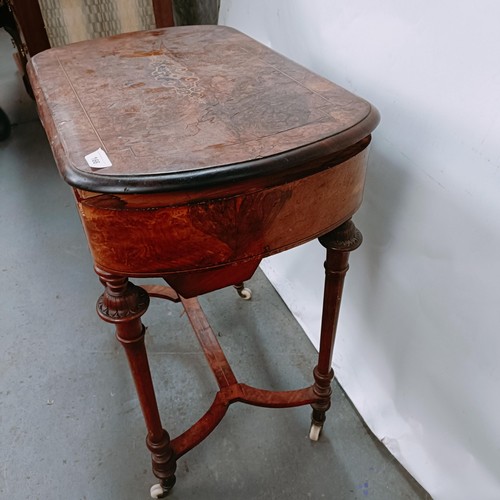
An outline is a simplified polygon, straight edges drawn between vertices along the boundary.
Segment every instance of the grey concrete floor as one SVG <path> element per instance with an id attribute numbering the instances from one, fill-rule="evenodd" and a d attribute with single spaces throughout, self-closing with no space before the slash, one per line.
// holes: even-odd
<path id="1" fill-rule="evenodd" d="M 92 263 L 69 189 L 59 177 L 32 102 L 26 96 L 10 57 L 9 39 L 2 31 L 0 38 L 0 104 L 10 115 L 14 124 L 11 138 L 0 144 L 0 318 L 0 499 L 40 499 L 135 500 L 149 498 L 149 486 L 154 483 L 148 453 L 144 445 L 145 429 L 123 352 L 115 340 L 111 326 L 101 322 L 93 312 L 101 287 L 92 270 Z M 288 498 L 335 499 L 419 499 L 430 498 L 366 428 L 340 387 L 335 383 L 333 403 L 321 440 L 314 444 L 307 438 L 310 408 L 271 410 L 235 404 L 212 435 L 178 462 L 178 481 L 170 499 L 284 499 Z M 202 297 L 202 303 L 239 380 L 259 387 L 284 390 L 309 385 L 316 352 L 262 272 L 250 282 L 255 297 L 249 302 L 241 301 L 231 288 Z M 211 402 L 217 387 L 179 305 L 154 300 L 143 320 L 148 327 L 148 349 L 164 424 L 175 437 L 203 414 Z"/>

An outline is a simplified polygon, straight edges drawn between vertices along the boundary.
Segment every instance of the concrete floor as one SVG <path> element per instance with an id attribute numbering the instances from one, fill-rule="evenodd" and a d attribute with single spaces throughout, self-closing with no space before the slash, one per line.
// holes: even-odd
<path id="1" fill-rule="evenodd" d="M 154 483 L 144 442 L 145 429 L 125 359 L 110 327 L 97 318 L 94 307 L 102 288 L 92 271 L 92 264 L 69 189 L 58 176 L 45 135 L 37 119 L 33 104 L 26 96 L 10 56 L 10 42 L 5 33 L 0 32 L 0 105 L 9 113 L 14 124 L 11 138 L 0 144 L 0 285 L 2 290 L 0 340 L 0 500 L 42 499 L 133 500 L 149 498 L 149 486 Z M 333 402 L 321 440 L 313 444 L 307 437 L 310 409 L 271 410 L 241 405 L 233 405 L 222 423 L 207 440 L 180 460 L 178 467 L 178 482 L 169 499 L 284 499 L 288 498 L 335 499 L 423 499 L 430 498 L 366 428 L 340 387 L 335 383 Z M 292 389 L 310 384 L 316 352 L 266 278 L 259 271 L 251 282 L 255 298 L 250 302 L 241 301 L 231 288 L 202 297 L 201 302 L 239 379 L 261 388 Z M 216 386 L 180 306 L 154 300 L 143 320 L 148 327 L 148 348 L 164 424 L 174 437 L 203 414 L 211 403 Z"/>

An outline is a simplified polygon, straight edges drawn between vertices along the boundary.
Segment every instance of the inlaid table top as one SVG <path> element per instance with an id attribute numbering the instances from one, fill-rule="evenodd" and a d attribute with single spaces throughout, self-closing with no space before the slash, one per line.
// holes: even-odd
<path id="1" fill-rule="evenodd" d="M 60 172 L 67 182 L 75 187 L 91 191 L 117 193 L 176 191 L 191 186 L 197 189 L 220 183 L 278 173 L 304 165 L 304 157 L 315 159 L 343 150 L 368 136 L 378 122 L 378 113 L 368 102 L 296 64 L 234 29 L 217 26 L 192 26 L 154 30 L 77 43 L 38 54 L 33 58 L 29 69 L 44 125 L 47 130 Z M 86 157 L 100 149 L 104 152 L 112 165 L 95 169 Z"/>

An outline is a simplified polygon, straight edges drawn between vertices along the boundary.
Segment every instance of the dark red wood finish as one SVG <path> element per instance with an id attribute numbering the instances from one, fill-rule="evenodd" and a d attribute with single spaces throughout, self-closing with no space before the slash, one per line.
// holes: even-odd
<path id="1" fill-rule="evenodd" d="M 50 46 L 43 19 L 38 2 L 31 0 L 8 0 L 15 15 L 20 30 L 20 34 L 24 41 L 26 47 L 23 51 L 26 57 L 35 55 L 40 52 L 47 50 Z"/>
<path id="2" fill-rule="evenodd" d="M 171 0 L 152 0 L 156 26 L 158 28 L 163 28 L 170 27 L 174 26 L 173 5 Z"/>
<path id="3" fill-rule="evenodd" d="M 106 288 L 97 305 L 98 314 L 104 320 L 115 324 L 117 338 L 125 349 L 148 431 L 147 444 L 152 454 L 153 471 L 160 481 L 165 494 L 175 485 L 175 473 L 177 460 L 207 437 L 221 421 L 231 404 L 238 402 L 270 408 L 285 408 L 310 404 L 313 408 L 312 419 L 313 425 L 323 426 L 326 412 L 331 405 L 331 382 L 333 375 L 331 364 L 344 278 L 348 268 L 348 254 L 362 243 L 361 234 L 350 220 L 320 238 L 320 242 L 327 248 L 326 273 L 320 348 L 317 366 L 314 370 L 314 384 L 306 388 L 289 391 L 272 391 L 255 388 L 238 382 L 196 298 L 185 299 L 169 286 L 149 285 L 142 288 L 131 284 L 126 278 L 109 274 L 97 268 L 97 272 Z M 150 296 L 182 303 L 219 387 L 212 404 L 205 414 L 182 434 L 171 441 L 167 431 L 162 427 L 144 343 L 145 329 L 140 320 L 148 306 Z"/>
<path id="4" fill-rule="evenodd" d="M 154 473 L 160 480 L 162 495 L 174 485 L 177 460 L 209 435 L 235 401 L 263 407 L 283 408 L 310 404 L 313 408 L 311 439 L 317 439 L 330 404 L 332 372 L 331 363 L 344 277 L 348 266 L 348 254 L 361 243 L 361 236 L 350 220 L 362 202 L 370 134 L 378 122 L 378 113 L 365 101 L 297 65 L 230 28 L 207 26 L 158 30 L 81 43 L 43 53 L 32 61 L 30 72 L 43 124 L 48 134 L 61 175 L 71 184 L 92 255 L 105 291 L 97 303 L 100 317 L 116 326 L 117 337 L 126 351 L 148 431 L 147 443 L 152 455 Z M 327 250 L 325 286 L 320 351 L 311 386 L 297 390 L 277 392 L 254 388 L 237 380 L 195 296 L 226 286 L 240 284 L 254 273 L 261 259 L 318 237 Z M 182 303 L 219 387 L 208 412 L 183 433 L 172 440 L 162 426 L 144 344 L 145 329 L 140 320 L 148 306 L 150 296 Z M 113 166 L 98 171 L 86 165 L 83 157 L 98 147 L 105 149 Z M 154 285 L 140 288 L 127 281 L 133 277 L 163 277 L 171 287 Z"/>

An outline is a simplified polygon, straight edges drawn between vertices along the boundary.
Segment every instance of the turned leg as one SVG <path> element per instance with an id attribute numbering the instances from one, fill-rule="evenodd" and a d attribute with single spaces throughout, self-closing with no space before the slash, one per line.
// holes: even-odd
<path id="1" fill-rule="evenodd" d="M 176 459 L 170 444 L 170 438 L 167 432 L 163 429 L 158 409 L 146 351 L 144 343 L 145 329 L 140 318 L 147 310 L 149 303 L 149 296 L 146 291 L 128 281 L 126 277 L 115 276 L 96 269 L 105 290 L 97 302 L 97 312 L 102 319 L 115 325 L 117 338 L 125 349 L 148 432 L 146 443 L 152 455 L 152 464 L 153 472 L 160 480 L 160 485 L 155 485 L 151 490 L 152 498 L 162 498 L 174 486 L 175 480 Z"/>
<path id="2" fill-rule="evenodd" d="M 312 416 L 312 423 L 309 438 L 314 441 L 318 441 L 325 419 L 325 415 L 331 404 L 331 382 L 333 378 L 332 359 L 335 337 L 339 314 L 343 286 L 345 275 L 348 269 L 349 252 L 359 247 L 362 241 L 362 236 L 350 219 L 334 230 L 319 238 L 320 243 L 327 249 L 327 255 L 325 263 L 325 281 L 320 344 L 318 363 L 314 370 L 314 382 L 313 390 L 319 400 L 311 405 L 313 409 Z"/>

